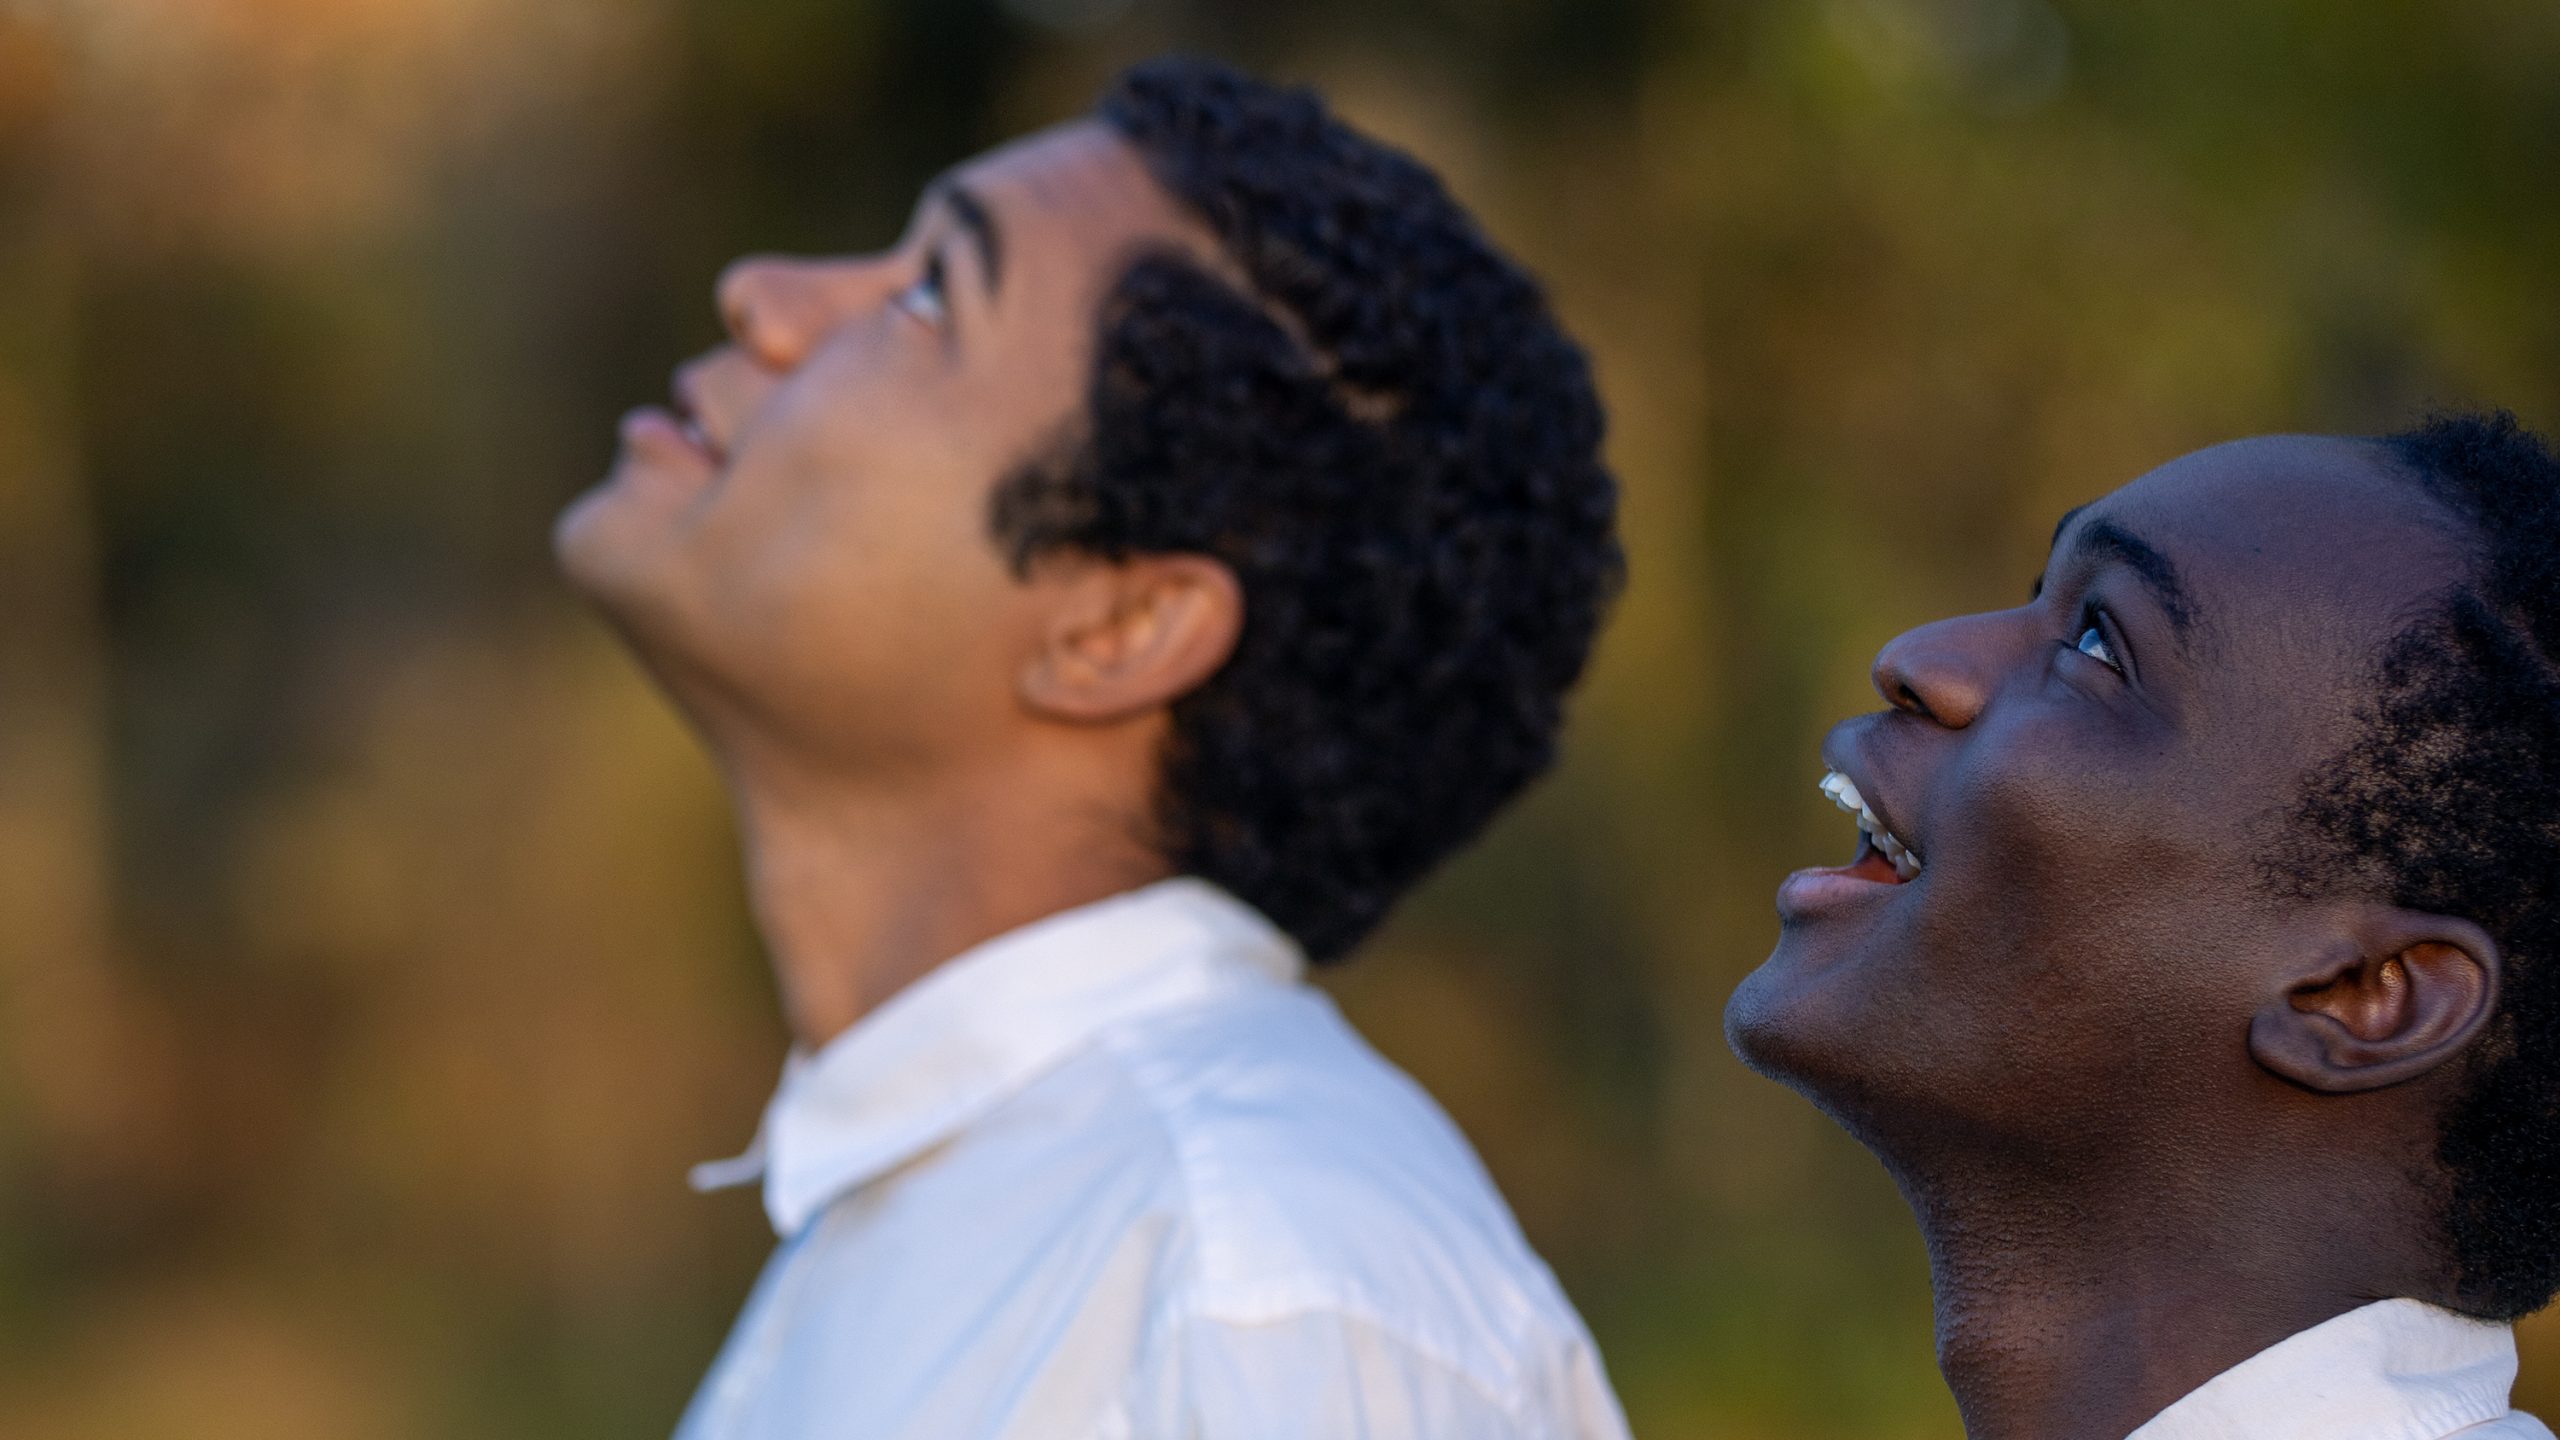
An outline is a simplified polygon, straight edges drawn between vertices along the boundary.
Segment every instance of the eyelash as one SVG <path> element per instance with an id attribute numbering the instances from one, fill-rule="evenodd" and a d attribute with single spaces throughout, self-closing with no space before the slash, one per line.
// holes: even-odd
<path id="1" fill-rule="evenodd" d="M 2065 647 L 2099 662 L 2123 677 L 2128 674 L 2114 643 L 2108 638 L 2104 612 L 2094 605 L 2088 605 L 2080 613 L 2078 635 Z"/>
<path id="2" fill-rule="evenodd" d="M 947 320 L 949 311 L 944 268 L 939 252 L 928 255 L 922 276 L 897 293 L 892 302 L 920 321 L 934 328 L 940 328 Z M 922 298 L 929 293 L 931 298 L 929 302 Z"/>

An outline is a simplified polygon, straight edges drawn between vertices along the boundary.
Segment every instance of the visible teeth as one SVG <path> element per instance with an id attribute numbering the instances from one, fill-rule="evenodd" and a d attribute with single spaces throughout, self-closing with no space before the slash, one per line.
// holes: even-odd
<path id="1" fill-rule="evenodd" d="M 1888 830 L 1863 799 L 1853 782 L 1840 772 L 1832 771 L 1824 776 L 1818 788 L 1841 809 L 1852 815 L 1878 851 L 1888 859 L 1901 879 L 1908 880 L 1919 874 L 1924 864 L 1908 847 Z"/>
<path id="2" fill-rule="evenodd" d="M 1832 771 L 1825 774 L 1819 787 L 1826 796 L 1832 799 L 1843 808 L 1854 813 L 1865 808 L 1863 801 L 1853 782 L 1840 772 Z"/>

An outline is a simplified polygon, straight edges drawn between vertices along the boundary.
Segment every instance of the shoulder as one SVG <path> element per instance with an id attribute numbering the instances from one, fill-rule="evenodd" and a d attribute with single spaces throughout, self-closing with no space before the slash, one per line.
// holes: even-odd
<path id="1" fill-rule="evenodd" d="M 1293 985 L 1112 1033 L 1104 1047 L 1164 1135 L 1189 1256 L 1163 1300 L 1164 1322 L 1192 1345 L 1228 1333 L 1332 1330 L 1354 1341 L 1349 1351 L 1406 1357 L 1508 1402 L 1548 1386 L 1556 1371 L 1583 1363 L 1590 1342 L 1550 1272 L 1529 1247 L 1490 1178 L 1458 1129 L 1420 1087 L 1367 1044 L 1319 991 Z"/>

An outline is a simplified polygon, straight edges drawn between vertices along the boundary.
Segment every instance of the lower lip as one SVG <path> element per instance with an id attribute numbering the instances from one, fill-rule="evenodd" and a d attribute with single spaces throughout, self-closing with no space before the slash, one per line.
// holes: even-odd
<path id="1" fill-rule="evenodd" d="M 1910 882 L 1895 883 L 1868 879 L 1839 868 L 1812 868 L 1794 872 L 1783 881 L 1777 893 L 1777 907 L 1783 920 L 1792 921 L 1872 901 L 1906 888 Z"/>
<path id="2" fill-rule="evenodd" d="M 620 438 L 627 448 L 642 450 L 679 449 L 716 470 L 721 458 L 697 439 L 692 429 L 667 410 L 656 406 L 643 406 L 628 412 L 622 419 L 619 429 Z"/>

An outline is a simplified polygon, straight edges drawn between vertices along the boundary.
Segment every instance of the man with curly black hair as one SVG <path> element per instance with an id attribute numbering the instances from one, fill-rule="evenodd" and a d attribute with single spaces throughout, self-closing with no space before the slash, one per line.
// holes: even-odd
<path id="1" fill-rule="evenodd" d="M 1918 1213 L 1933 1263 L 1941 1363 L 1974 1440 L 2549 1440 L 2550 1431 L 2508 1406 L 2517 1359 L 2508 1323 L 2548 1303 L 2560 1284 L 2560 546 L 2560 459 L 2505 415 L 2451 415 L 2382 440 L 2273 436 L 2191 454 L 2065 516 L 2030 604 L 1914 629 L 1879 654 L 1873 679 L 1889 708 L 1832 731 L 1823 788 L 1860 828 L 1853 863 L 1787 879 L 1778 949 L 1732 999 L 1727 1026 L 1744 1058 L 1812 1098 L 1882 1157 Z"/>
<path id="2" fill-rule="evenodd" d="M 1404 893 L 1542 770 L 1622 566 L 1589 369 L 1538 291 L 1416 162 L 1341 125 L 1316 98 L 1199 62 L 1155 62 L 1124 75 L 1096 114 L 976 158 L 931 185 L 904 240 L 871 257 L 741 260 L 717 287 L 731 343 L 679 370 L 674 406 L 627 416 L 617 465 L 558 525 L 560 558 L 706 739 L 735 798 L 751 891 L 797 1046 L 750 1155 L 704 1169 L 703 1184 L 758 1177 L 782 1244 L 683 1426 L 694 1437 L 1622 1437 L 1624 1428 L 1585 1330 L 1450 1121 L 1300 980 L 1304 965 L 1342 959 Z"/>

